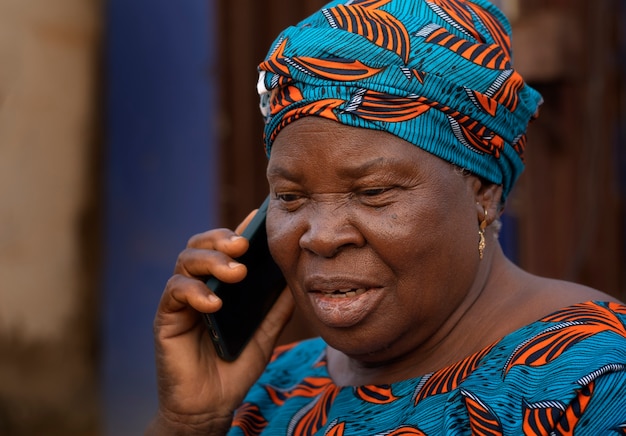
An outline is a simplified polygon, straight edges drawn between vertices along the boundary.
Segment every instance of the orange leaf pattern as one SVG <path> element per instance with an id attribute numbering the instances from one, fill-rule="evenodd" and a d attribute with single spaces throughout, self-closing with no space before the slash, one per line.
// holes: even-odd
<path id="1" fill-rule="evenodd" d="M 581 304 L 572 307 L 569 311 L 552 315 L 544 318 L 543 321 L 549 323 L 557 323 L 519 345 L 505 366 L 504 375 L 508 373 L 512 367 L 517 365 L 538 366 L 548 364 L 559 357 L 563 353 L 581 341 L 603 332 L 611 332 L 626 339 L 626 327 L 618 317 L 618 313 L 611 309 L 616 306 L 610 303 L 607 307 L 596 305 Z"/>
<path id="2" fill-rule="evenodd" d="M 503 431 L 500 423 L 498 419 L 489 407 L 475 395 L 472 393 L 462 389 L 461 393 L 465 398 L 465 402 L 469 417 L 469 426 L 472 432 L 472 435 L 481 436 L 485 436 L 489 435 L 493 436 L 498 435 L 502 435 Z"/>

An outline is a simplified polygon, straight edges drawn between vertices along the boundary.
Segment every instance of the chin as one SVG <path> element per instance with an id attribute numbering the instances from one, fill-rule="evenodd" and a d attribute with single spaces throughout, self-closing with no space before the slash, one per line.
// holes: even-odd
<path id="1" fill-rule="evenodd" d="M 397 346 L 394 346 L 394 342 L 388 339 L 380 338 L 373 340 L 371 335 L 361 333 L 357 334 L 353 331 L 338 332 L 334 331 L 329 333 L 322 333 L 321 336 L 329 346 L 353 359 L 363 363 L 374 364 L 381 364 L 388 362 L 397 358 L 399 354 Z"/>

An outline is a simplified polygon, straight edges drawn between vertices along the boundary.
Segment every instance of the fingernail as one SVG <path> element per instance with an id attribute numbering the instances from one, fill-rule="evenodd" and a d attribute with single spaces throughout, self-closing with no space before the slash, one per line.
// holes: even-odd
<path id="1" fill-rule="evenodd" d="M 238 235 L 232 235 L 230 238 L 231 241 L 235 241 L 242 238 L 242 236 Z"/>
<path id="2" fill-rule="evenodd" d="M 216 295 L 212 294 L 208 294 L 208 298 L 211 303 L 216 303 L 220 301 L 220 300 Z"/>
<path id="3" fill-rule="evenodd" d="M 241 265 L 240 263 L 236 262 L 229 262 L 228 264 L 229 268 L 233 269 L 236 268 Z"/>

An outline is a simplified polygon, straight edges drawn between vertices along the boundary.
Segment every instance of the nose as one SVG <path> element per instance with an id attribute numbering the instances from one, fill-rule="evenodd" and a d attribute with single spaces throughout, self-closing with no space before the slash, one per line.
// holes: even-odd
<path id="1" fill-rule="evenodd" d="M 310 207 L 306 218 L 306 228 L 300 237 L 299 243 L 301 248 L 322 257 L 328 258 L 332 258 L 347 247 L 362 247 L 365 243 L 365 238 L 355 223 L 352 212 L 349 206 L 345 205 L 336 205 L 331 202 L 325 203 L 319 203 Z"/>

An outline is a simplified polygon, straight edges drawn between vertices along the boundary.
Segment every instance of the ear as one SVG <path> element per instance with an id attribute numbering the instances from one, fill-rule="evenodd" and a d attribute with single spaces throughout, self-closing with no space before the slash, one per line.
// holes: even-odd
<path id="1" fill-rule="evenodd" d="M 486 212 L 487 225 L 490 225 L 494 220 L 499 219 L 504 209 L 502 201 L 502 195 L 503 189 L 501 185 L 492 183 L 476 178 L 474 185 L 474 191 L 476 204 L 477 214 L 480 223 L 485 217 Z"/>

